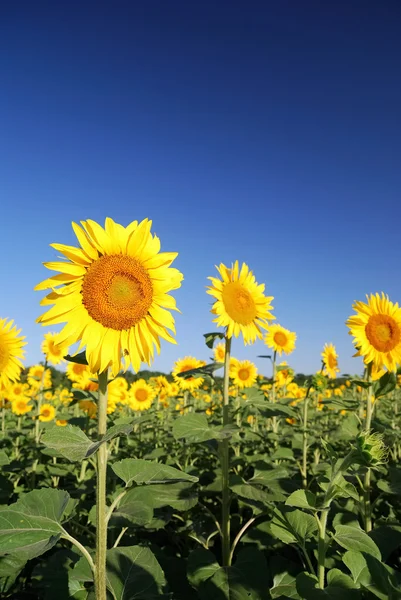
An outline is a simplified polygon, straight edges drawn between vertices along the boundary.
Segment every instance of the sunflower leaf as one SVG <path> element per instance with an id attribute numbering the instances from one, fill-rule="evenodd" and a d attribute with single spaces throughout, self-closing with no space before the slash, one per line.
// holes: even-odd
<path id="1" fill-rule="evenodd" d="M 213 372 L 224 367 L 224 363 L 214 362 L 207 365 L 193 369 L 181 372 L 176 375 L 185 379 L 193 377 L 206 376 L 213 377 Z"/>
<path id="2" fill-rule="evenodd" d="M 115 437 L 123 434 L 127 434 L 132 431 L 133 425 L 131 424 L 113 425 L 100 441 L 92 442 L 78 426 L 68 425 L 61 428 L 54 425 L 48 428 L 45 432 L 42 439 L 43 444 L 47 447 L 57 451 L 59 455 L 73 462 L 80 461 L 94 454 L 98 449 L 101 444 L 109 441 Z"/>
<path id="3" fill-rule="evenodd" d="M 86 357 L 86 351 L 84 351 L 80 353 L 72 356 L 68 354 L 63 358 L 69 362 L 71 362 L 83 365 L 88 365 L 88 363 Z"/>
<path id="4" fill-rule="evenodd" d="M 173 436 L 177 439 L 185 438 L 186 442 L 192 442 L 196 443 L 203 442 L 219 438 L 219 433 L 211 428 L 208 424 L 206 416 L 202 414 L 190 413 L 179 417 L 174 421 L 172 430 Z"/>
<path id="5" fill-rule="evenodd" d="M 152 551 L 148 548 L 139 546 L 133 546 L 129 547 L 113 548 L 107 551 L 107 586 L 116 600 L 129 600 L 129 598 L 139 598 L 145 600 L 154 600 L 161 598 L 166 583 L 164 573 Z M 134 596 L 133 589 L 135 590 Z"/>
<path id="6" fill-rule="evenodd" d="M 126 458 L 112 465 L 111 467 L 115 474 L 125 482 L 126 486 L 130 486 L 133 482 L 139 485 L 144 485 L 168 483 L 173 483 L 187 481 L 194 483 L 198 481 L 198 477 L 193 476 L 170 466 L 142 459 L 134 459 Z"/>
<path id="7" fill-rule="evenodd" d="M 376 399 L 387 394 L 391 392 L 395 389 L 397 381 L 395 373 L 391 372 L 387 372 L 373 385 L 373 392 Z"/>
<path id="8" fill-rule="evenodd" d="M 208 348 L 212 349 L 215 341 L 217 339 L 224 339 L 225 335 L 221 332 L 213 332 L 209 333 L 203 334 L 205 338 L 205 342 Z"/>

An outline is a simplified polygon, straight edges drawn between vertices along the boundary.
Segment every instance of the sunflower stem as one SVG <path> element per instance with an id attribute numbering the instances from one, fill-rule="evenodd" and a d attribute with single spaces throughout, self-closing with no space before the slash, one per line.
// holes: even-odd
<path id="1" fill-rule="evenodd" d="M 222 476 L 222 522 L 221 527 L 222 549 L 222 561 L 223 567 L 230 566 L 230 562 L 231 558 L 230 553 L 230 501 L 229 478 L 229 439 L 224 439 L 220 444 L 220 449 Z M 229 373 L 231 345 L 231 339 L 226 333 L 225 344 L 224 379 L 223 388 L 223 427 L 228 425 L 230 421 L 229 408 Z"/>
<path id="2" fill-rule="evenodd" d="M 305 398 L 303 408 L 303 429 L 302 434 L 303 438 L 302 453 L 302 480 L 303 488 L 306 489 L 307 487 L 307 461 L 308 439 L 307 423 L 308 419 L 308 399 L 309 401 L 308 394 Z"/>
<path id="3" fill-rule="evenodd" d="M 96 574 L 95 578 L 96 600 L 106 600 L 106 563 L 107 541 L 106 497 L 106 486 L 107 456 L 108 454 L 107 443 L 104 443 L 99 446 L 97 458 L 96 521 Z M 107 428 L 107 395 L 108 373 L 107 371 L 98 374 L 99 390 L 98 413 L 98 435 L 99 439 L 106 434 Z"/>
<path id="4" fill-rule="evenodd" d="M 371 503 L 370 496 L 371 474 L 370 468 L 367 469 L 364 480 L 364 503 L 365 525 L 365 530 L 368 534 L 372 529 Z M 370 432 L 372 417 L 373 397 L 372 388 L 370 385 L 367 391 L 366 420 L 365 423 L 365 432 Z M 367 381 L 371 384 L 371 376 L 372 364 L 370 364 L 367 369 L 366 376 Z"/>

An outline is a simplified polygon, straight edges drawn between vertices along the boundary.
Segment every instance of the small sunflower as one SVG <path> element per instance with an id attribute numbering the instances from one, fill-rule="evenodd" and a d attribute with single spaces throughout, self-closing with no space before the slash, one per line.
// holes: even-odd
<path id="1" fill-rule="evenodd" d="M 26 337 L 19 336 L 20 332 L 14 324 L 14 320 L 0 319 L 0 382 L 7 384 L 10 382 L 18 380 L 23 365 L 20 359 L 24 359 L 25 351 L 23 348 L 27 343 L 23 341 Z"/>
<path id="2" fill-rule="evenodd" d="M 11 403 L 11 409 L 13 413 L 20 416 L 29 412 L 33 409 L 33 405 L 29 403 L 29 399 L 21 398 L 20 399 L 14 400 Z"/>
<path id="3" fill-rule="evenodd" d="M 22 399 L 30 399 L 29 394 L 29 386 L 27 383 L 15 382 L 17 383 L 12 383 L 8 386 L 7 391 L 7 398 L 11 401 Z"/>
<path id="4" fill-rule="evenodd" d="M 295 332 L 292 332 L 278 324 L 272 324 L 268 326 L 266 335 L 264 340 L 266 345 L 271 348 L 281 356 L 283 352 L 288 355 L 292 353 L 295 348 L 295 344 L 297 337 Z"/>
<path id="5" fill-rule="evenodd" d="M 86 365 L 72 362 L 68 362 L 66 369 L 66 373 L 69 380 L 73 382 L 79 382 L 82 376 L 86 373 L 90 373 L 89 367 Z"/>
<path id="6" fill-rule="evenodd" d="M 140 411 L 149 409 L 156 395 L 155 388 L 150 385 L 143 379 L 139 379 L 131 385 L 130 392 L 130 397 L 129 404 L 133 411 Z"/>
<path id="7" fill-rule="evenodd" d="M 50 404 L 46 403 L 42 405 L 40 409 L 39 420 L 43 422 L 47 422 L 51 421 L 55 418 L 56 412 L 56 411 L 55 407 Z"/>
<path id="8" fill-rule="evenodd" d="M 351 316 L 346 323 L 350 330 L 349 334 L 354 337 L 354 343 L 358 350 L 357 354 L 364 357 L 365 364 L 373 363 L 378 371 L 384 367 L 395 372 L 397 365 L 401 364 L 401 309 L 398 304 L 390 301 L 387 295 L 375 293 L 367 297 L 367 304 L 357 300 L 353 306 L 356 315 Z"/>
<path id="9" fill-rule="evenodd" d="M 216 346 L 213 351 L 213 354 L 215 362 L 219 362 L 224 363 L 225 359 L 225 342 L 221 342 L 216 345 Z"/>
<path id="10" fill-rule="evenodd" d="M 207 293 L 216 299 L 211 310 L 217 317 L 214 321 L 218 326 L 227 327 L 227 337 L 238 336 L 242 333 L 245 344 L 252 343 L 263 336 L 261 328 L 266 328 L 269 321 L 275 318 L 269 311 L 272 309 L 271 302 L 274 298 L 264 296 L 265 285 L 257 283 L 253 274 L 244 262 L 240 268 L 237 260 L 230 269 L 223 264 L 217 268 L 222 280 L 209 276 L 212 286 L 208 287 Z"/>
<path id="11" fill-rule="evenodd" d="M 57 334 L 53 333 L 45 333 L 43 343 L 42 341 L 41 349 L 45 356 L 47 362 L 54 365 L 58 365 L 65 362 L 64 356 L 68 355 L 68 346 L 59 344 L 57 342 Z"/>
<path id="12" fill-rule="evenodd" d="M 324 368 L 323 373 L 331 378 L 336 378 L 340 370 L 338 367 L 338 355 L 335 348 L 334 344 L 328 344 L 326 343 L 324 347 L 323 351 L 321 355 L 323 360 Z"/>
<path id="13" fill-rule="evenodd" d="M 57 419 L 56 421 L 56 425 L 62 427 L 67 425 L 68 423 L 68 421 L 63 419 Z"/>
<path id="14" fill-rule="evenodd" d="M 79 403 L 79 408 L 88 414 L 89 418 L 93 418 L 96 416 L 97 412 L 97 407 L 96 403 L 90 400 L 81 400 Z"/>
<path id="15" fill-rule="evenodd" d="M 204 379 L 201 377 L 190 377 L 186 378 L 177 376 L 179 373 L 183 373 L 190 370 L 194 369 L 199 368 L 205 365 L 204 361 L 199 360 L 191 356 L 187 356 L 184 358 L 176 361 L 172 372 L 175 382 L 179 385 L 182 390 L 188 390 L 193 391 L 201 387 L 203 383 Z"/>
<path id="16" fill-rule="evenodd" d="M 256 383 L 257 377 L 257 370 L 256 366 L 252 362 L 248 360 L 238 361 L 230 370 L 230 377 L 235 385 L 242 389 L 243 388 L 252 387 Z"/>
<path id="17" fill-rule="evenodd" d="M 177 343 L 167 329 L 175 333 L 174 319 L 170 311 L 177 310 L 174 298 L 168 293 L 180 287 L 183 276 L 178 270 L 170 267 L 177 253 L 160 253 L 160 239 L 150 232 L 152 222 L 145 218 L 139 225 L 136 220 L 125 228 L 107 217 L 104 228 L 93 220 L 81 221 L 82 228 L 73 222 L 73 228 L 81 248 L 52 243 L 54 248 L 66 257 L 67 261 L 44 263 L 48 269 L 60 272 L 36 286 L 36 290 L 52 290 L 42 301 L 43 305 L 54 305 L 37 320 L 44 325 L 67 323 L 57 337 L 58 344 L 71 345 L 79 341 L 79 350 L 85 347 L 87 361 L 92 372 L 100 373 L 110 368 L 112 376 L 132 364 L 136 372 L 143 361 L 150 365 L 154 356 L 154 350 L 160 351 L 160 338 Z"/>

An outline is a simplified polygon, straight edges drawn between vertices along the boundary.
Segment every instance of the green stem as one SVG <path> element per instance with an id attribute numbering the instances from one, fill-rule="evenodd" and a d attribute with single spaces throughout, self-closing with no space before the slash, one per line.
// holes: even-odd
<path id="1" fill-rule="evenodd" d="M 222 548 L 222 559 L 223 567 L 230 566 L 230 501 L 229 478 L 229 440 L 225 439 L 220 443 L 221 453 L 222 485 L 222 522 L 221 526 Z M 229 413 L 229 372 L 230 362 L 231 340 L 226 333 L 225 348 L 224 381 L 223 386 L 223 426 L 228 425 L 230 420 Z"/>
<path id="2" fill-rule="evenodd" d="M 70 542 L 78 548 L 83 555 L 87 560 L 89 564 L 94 575 L 95 577 L 95 574 L 96 570 L 95 565 L 91 556 L 84 546 L 75 538 L 67 533 L 64 529 L 61 537 Z"/>
<path id="3" fill-rule="evenodd" d="M 303 488 L 306 489 L 307 487 L 307 460 L 308 438 L 307 431 L 308 409 L 308 396 L 304 399 L 303 410 L 303 436 L 302 459 L 302 478 Z"/>
<path id="4" fill-rule="evenodd" d="M 324 589 L 325 583 L 325 568 L 326 546 L 326 531 L 328 515 L 329 511 L 329 507 L 322 511 L 320 518 L 318 521 L 319 527 L 318 550 L 318 577 L 319 585 L 320 589 Z"/>
<path id="5" fill-rule="evenodd" d="M 372 529 L 371 502 L 370 497 L 371 475 L 371 471 L 368 467 L 364 479 L 364 502 L 365 524 L 365 530 L 368 534 Z M 367 398 L 366 415 L 365 428 L 366 432 L 369 432 L 371 428 L 372 415 L 373 399 L 372 387 L 370 386 L 367 392 Z M 368 366 L 367 373 L 367 381 L 370 382 L 371 380 L 371 365 Z"/>
<path id="6" fill-rule="evenodd" d="M 97 473 L 96 524 L 96 567 L 95 580 L 96 600 L 106 600 L 106 563 L 107 541 L 106 502 L 106 486 L 107 456 L 108 454 L 107 443 L 102 443 L 98 449 L 97 462 Z M 99 390 L 98 413 L 98 435 L 99 439 L 106 434 L 107 428 L 107 391 L 108 375 L 107 371 L 98 374 Z"/>

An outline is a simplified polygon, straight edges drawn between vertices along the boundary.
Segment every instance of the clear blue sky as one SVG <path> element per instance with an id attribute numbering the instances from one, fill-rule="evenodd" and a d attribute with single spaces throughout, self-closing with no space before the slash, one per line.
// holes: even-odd
<path id="1" fill-rule="evenodd" d="M 342 372 L 357 372 L 360 367 L 345 325 L 353 301 L 375 291 L 385 291 L 393 301 L 400 301 L 401 138 L 400 1 L 378 2 L 374 0 L 243 2 L 230 1 L 60 2 L 3 2 L 0 8 L 0 132 L 1 280 L 0 315 L 14 318 L 28 339 L 27 364 L 40 360 L 39 344 L 46 329 L 35 324 L 41 295 L 32 288 L 48 274 L 41 263 L 55 258 L 49 242 L 74 243 L 70 221 L 90 218 L 102 222 L 107 215 L 126 225 L 134 219 L 152 218 L 164 250 L 180 252 L 176 264 L 186 276 L 182 288 L 175 293 L 182 314 L 176 318 L 178 347 L 165 344 L 153 367 L 168 371 L 175 359 L 191 353 L 206 360 L 210 354 L 201 334 L 215 329 L 209 312 L 211 300 L 204 290 L 217 262 L 247 261 L 274 300 L 277 321 L 298 333 L 298 344 L 290 362 L 300 373 L 318 370 L 323 343 L 332 341 L 338 348 Z M 238 357 L 252 359 L 266 351 L 262 343 L 246 347 L 236 340 L 233 350 Z M 259 367 L 270 373 L 264 360 L 256 359 Z"/>

